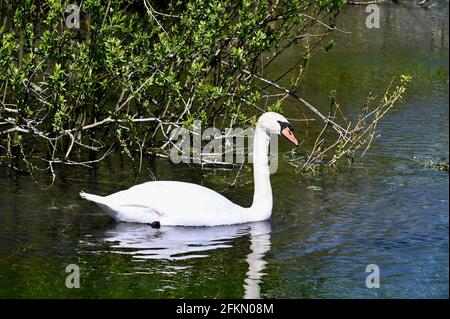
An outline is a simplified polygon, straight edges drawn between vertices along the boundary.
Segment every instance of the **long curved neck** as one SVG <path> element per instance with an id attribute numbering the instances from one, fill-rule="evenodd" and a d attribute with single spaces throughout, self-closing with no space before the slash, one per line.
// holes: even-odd
<path id="1" fill-rule="evenodd" d="M 257 125 L 256 128 L 253 143 L 253 159 L 254 181 L 254 192 L 253 203 L 250 209 L 251 214 L 254 215 L 255 220 L 263 220 L 267 219 L 271 216 L 273 200 L 272 197 L 272 191 L 270 181 L 270 174 L 268 162 L 268 152 L 270 137 L 266 132 Z"/>

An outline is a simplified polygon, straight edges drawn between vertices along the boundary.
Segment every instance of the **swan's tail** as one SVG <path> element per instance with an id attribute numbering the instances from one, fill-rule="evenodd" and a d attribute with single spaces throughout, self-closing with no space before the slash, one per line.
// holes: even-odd
<path id="1" fill-rule="evenodd" d="M 82 191 L 81 190 L 80 194 L 79 194 L 81 198 L 94 202 L 100 204 L 105 204 L 105 202 L 104 197 L 92 194 L 86 193 Z"/>
<path id="2" fill-rule="evenodd" d="M 117 220 L 121 220 L 118 217 L 117 210 L 113 208 L 111 204 L 109 203 L 105 197 L 97 195 L 86 193 L 82 191 L 79 194 L 81 198 L 94 202 L 102 208 L 106 213 L 112 217 Z"/>
<path id="3" fill-rule="evenodd" d="M 139 205 L 127 204 L 118 205 L 106 197 L 86 193 L 82 191 L 79 194 L 81 198 L 94 202 L 99 206 L 109 215 L 118 221 L 132 222 L 143 223 L 152 223 L 159 220 L 160 215 L 158 215 L 158 212 L 153 209 L 149 207 Z"/>

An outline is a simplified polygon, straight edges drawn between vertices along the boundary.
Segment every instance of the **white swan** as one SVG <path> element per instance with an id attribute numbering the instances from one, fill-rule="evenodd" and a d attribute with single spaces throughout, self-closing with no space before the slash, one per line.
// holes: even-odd
<path id="1" fill-rule="evenodd" d="M 81 192 L 80 197 L 95 202 L 117 221 L 142 223 L 178 226 L 211 226 L 235 224 L 265 220 L 270 218 L 272 211 L 272 194 L 268 161 L 268 150 L 270 138 L 270 134 L 277 134 L 282 135 L 297 146 L 298 142 L 292 133 L 293 127 L 284 116 L 273 112 L 266 112 L 257 121 L 253 143 L 254 194 L 252 207 L 245 208 L 235 204 L 217 192 L 196 184 L 174 181 L 159 181 L 147 182 L 104 197 Z"/>

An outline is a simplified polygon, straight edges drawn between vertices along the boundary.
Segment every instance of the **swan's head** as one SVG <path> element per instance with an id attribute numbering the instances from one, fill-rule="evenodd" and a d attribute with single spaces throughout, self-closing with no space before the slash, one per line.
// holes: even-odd
<path id="1" fill-rule="evenodd" d="M 262 114 L 258 120 L 257 126 L 265 130 L 267 134 L 276 134 L 281 135 L 297 146 L 298 142 L 292 132 L 294 130 L 294 126 L 282 115 L 274 112 L 267 112 Z"/>

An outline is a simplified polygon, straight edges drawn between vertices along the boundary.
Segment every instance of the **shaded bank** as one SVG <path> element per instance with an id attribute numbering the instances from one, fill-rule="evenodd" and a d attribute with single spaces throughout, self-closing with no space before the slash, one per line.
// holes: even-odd
<path id="1" fill-rule="evenodd" d="M 208 126 L 221 121 L 250 125 L 263 101 L 269 107 L 281 98 L 276 95 L 268 102 L 263 97 L 258 78 L 279 56 L 285 49 L 294 45 L 304 46 L 304 62 L 292 62 L 291 67 L 303 68 L 313 48 L 320 45 L 323 36 L 333 31 L 335 18 L 345 1 L 257 1 L 192 1 L 186 4 L 174 1 L 166 2 L 112 0 L 104 3 L 92 0 L 84 1 L 81 8 L 66 7 L 71 1 L 42 1 L 37 3 L 28 1 L 1 1 L 0 58 L 0 126 L 2 161 L 32 171 L 46 169 L 54 175 L 53 164 L 82 165 L 96 163 L 116 149 L 134 159 L 147 146 L 168 146 L 168 131 L 175 127 L 191 128 L 194 120 L 201 120 Z M 314 28 L 321 30 L 323 35 L 309 38 L 309 32 Z M 81 21 L 78 29 L 73 17 L 79 13 Z"/>

